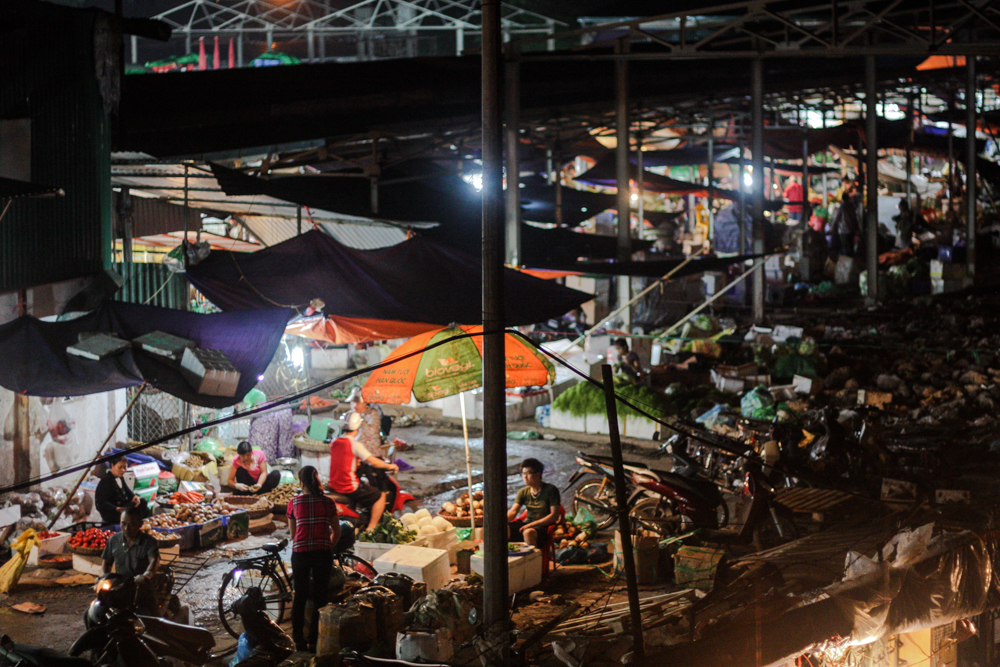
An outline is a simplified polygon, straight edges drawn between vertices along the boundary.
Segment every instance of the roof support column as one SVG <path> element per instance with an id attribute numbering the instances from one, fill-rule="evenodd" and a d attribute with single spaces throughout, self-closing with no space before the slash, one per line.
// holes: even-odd
<path id="1" fill-rule="evenodd" d="M 967 274 L 969 278 L 974 278 L 975 270 L 976 238 L 976 106 L 976 56 L 968 55 L 966 59 L 966 161 L 965 169 L 966 175 L 966 230 Z"/>
<path id="2" fill-rule="evenodd" d="M 765 183 L 764 162 L 763 74 L 763 60 L 760 56 L 753 58 L 751 67 L 752 111 L 752 142 L 751 146 L 753 171 L 752 176 L 752 254 L 762 254 L 765 249 L 764 220 Z M 752 276 L 752 308 L 753 320 L 758 323 L 764 320 L 764 263 L 762 262 Z"/>
<path id="3" fill-rule="evenodd" d="M 738 191 L 739 195 L 737 205 L 737 215 L 739 234 L 739 254 L 746 254 L 747 250 L 746 225 L 745 226 L 746 212 L 746 198 L 744 178 L 745 170 L 745 151 L 743 131 L 743 123 L 744 119 L 740 117 L 740 127 L 738 133 L 738 150 L 737 183 Z"/>
<path id="4" fill-rule="evenodd" d="M 618 261 L 628 261 L 631 257 L 629 158 L 628 77 L 628 62 L 629 42 L 623 38 L 616 43 L 616 53 L 620 56 L 615 60 L 616 126 L 617 140 L 616 157 L 618 233 L 617 237 Z M 623 306 L 631 301 L 631 278 L 626 275 L 618 275 L 618 305 Z M 629 332 L 631 323 L 630 308 L 622 310 L 623 329 Z"/>
<path id="5" fill-rule="evenodd" d="M 865 304 L 870 307 L 878 303 L 878 251 L 877 247 L 878 219 L 878 181 L 877 102 L 875 57 L 869 54 L 865 59 L 866 176 L 867 181 L 866 192 L 865 239 L 868 290 Z"/>
<path id="6" fill-rule="evenodd" d="M 507 610 L 507 592 L 508 588 L 506 499 L 507 485 L 504 343 L 504 203 L 502 187 L 502 125 L 503 95 L 500 0 L 482 0 L 482 139 L 483 185 L 482 192 L 483 346 L 484 414 L 483 424 L 484 476 L 484 621 L 486 645 L 495 649 L 484 655 L 489 667 L 510 664 L 510 647 Z"/>
<path id="7" fill-rule="evenodd" d="M 519 266 L 521 245 L 520 230 L 521 217 L 519 165 L 520 95 L 520 66 L 518 46 L 514 43 L 507 43 L 507 60 L 505 64 L 505 95 L 504 100 L 506 129 L 505 133 L 506 153 L 506 264 L 514 266 Z"/>
<path id="8" fill-rule="evenodd" d="M 708 225 L 707 236 L 710 241 L 714 239 L 713 191 L 714 181 L 714 138 L 715 120 L 713 115 L 709 120 L 708 131 L 707 154 L 707 183 L 708 187 L 707 208 L 707 213 Z"/>

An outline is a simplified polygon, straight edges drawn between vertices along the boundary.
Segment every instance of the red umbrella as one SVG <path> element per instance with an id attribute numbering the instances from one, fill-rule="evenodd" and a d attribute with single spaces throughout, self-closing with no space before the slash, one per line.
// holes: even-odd
<path id="1" fill-rule="evenodd" d="M 213 69 L 217 70 L 220 69 L 220 58 L 219 39 L 217 35 L 214 39 Z"/>
<path id="2" fill-rule="evenodd" d="M 199 50 L 198 71 L 207 70 L 207 60 L 204 42 L 204 37 L 199 37 Z"/>

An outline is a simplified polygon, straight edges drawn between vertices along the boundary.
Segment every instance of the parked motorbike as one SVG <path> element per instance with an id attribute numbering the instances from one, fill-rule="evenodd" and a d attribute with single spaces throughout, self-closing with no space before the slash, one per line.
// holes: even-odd
<path id="1" fill-rule="evenodd" d="M 49 648 L 33 646 L 14 642 L 8 635 L 1 635 L 0 640 L 0 667 L 93 667 L 93 663 L 82 658 L 74 658 Z"/>
<path id="2" fill-rule="evenodd" d="M 264 596 L 259 587 L 250 587 L 247 592 L 233 603 L 232 611 L 240 616 L 243 624 L 244 631 L 240 639 L 237 657 L 242 658 L 237 664 L 243 667 L 273 667 L 294 653 L 295 649 L 294 641 L 265 612 L 266 606 Z M 253 652 L 244 658 L 240 652 Z"/>
<path id="3" fill-rule="evenodd" d="M 586 475 L 593 475 L 600 478 L 587 481 L 579 486 L 573 494 L 572 507 L 574 516 L 582 507 L 586 507 L 596 520 L 598 530 L 603 530 L 613 525 L 618 519 L 618 508 L 612 458 L 608 456 L 595 455 L 579 452 L 574 461 L 581 467 L 569 478 L 566 490 Z M 629 462 L 625 464 L 626 480 L 626 494 L 631 496 L 633 489 L 630 473 L 633 469 L 637 470 L 646 468 L 645 464 Z"/>
<path id="4" fill-rule="evenodd" d="M 720 545 L 752 545 L 758 550 L 770 548 L 799 537 L 791 510 L 776 501 L 772 488 L 763 472 L 759 457 L 751 449 L 744 457 L 744 479 L 741 498 L 737 502 L 734 518 L 725 529 L 713 528 L 708 525 L 697 525 L 694 519 L 677 511 L 677 499 L 664 495 L 657 497 L 656 502 L 634 507 L 630 515 L 636 526 L 649 530 L 665 538 L 672 537 L 697 528 L 696 539 L 702 542 Z M 704 510 L 700 515 L 705 523 L 711 522 Z"/>
<path id="5" fill-rule="evenodd" d="M 707 478 L 696 463 L 680 454 L 673 454 L 674 468 L 670 471 L 651 468 L 630 471 L 636 488 L 630 502 L 630 517 L 634 524 L 644 527 L 651 522 L 657 525 L 656 532 L 662 534 L 670 523 L 674 535 L 696 528 L 718 529 L 728 525 L 729 512 L 727 503 L 716 483 Z"/>
<path id="6" fill-rule="evenodd" d="M 199 627 L 174 622 L 162 617 L 137 613 L 150 610 L 137 608 L 138 586 L 133 578 L 111 573 L 100 580 L 97 589 L 97 596 L 83 616 L 86 632 L 72 646 L 69 653 L 76 657 L 88 651 L 96 664 L 158 665 L 160 658 L 171 657 L 193 665 L 202 665 L 213 659 L 214 639 L 212 633 Z"/>

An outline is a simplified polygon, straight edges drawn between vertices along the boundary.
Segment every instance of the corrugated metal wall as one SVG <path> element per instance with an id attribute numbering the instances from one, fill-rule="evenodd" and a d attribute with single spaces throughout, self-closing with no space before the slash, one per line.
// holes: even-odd
<path id="1" fill-rule="evenodd" d="M 125 282 L 115 295 L 116 300 L 182 310 L 187 310 L 189 301 L 189 287 L 186 276 L 169 271 L 162 263 L 138 263 L 126 264 L 116 263 L 113 268 L 125 278 Z"/>
<path id="2" fill-rule="evenodd" d="M 62 188 L 66 197 L 47 199 L 15 199 L 0 226 L 0 292 L 85 276 L 110 266 L 111 236 L 110 131 L 95 73 L 95 12 L 65 8 L 45 11 L 43 17 L 27 16 L 14 30 L 5 30 L 0 45 L 0 119 L 31 118 L 31 181 Z"/>

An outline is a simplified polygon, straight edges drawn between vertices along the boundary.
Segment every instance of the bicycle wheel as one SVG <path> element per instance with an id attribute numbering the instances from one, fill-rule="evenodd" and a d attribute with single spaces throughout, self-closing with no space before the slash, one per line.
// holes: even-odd
<path id="1" fill-rule="evenodd" d="M 572 504 L 574 516 L 578 511 L 580 507 L 585 506 L 595 518 L 598 530 L 603 530 L 614 524 L 617 520 L 617 508 L 614 485 L 610 482 L 594 480 L 581 485 L 574 494 Z"/>
<path id="2" fill-rule="evenodd" d="M 378 574 L 374 566 L 370 563 L 352 553 L 346 552 L 335 553 L 333 557 L 335 563 L 339 564 L 347 576 L 350 577 L 354 574 L 369 581 L 373 580 Z"/>
<path id="3" fill-rule="evenodd" d="M 218 608 L 220 620 L 227 632 L 236 639 L 243 633 L 242 619 L 231 611 L 232 605 L 252 587 L 259 587 L 264 595 L 265 605 L 265 614 L 274 622 L 280 624 L 283 618 L 287 594 L 287 586 L 271 571 L 262 569 L 258 566 L 251 566 L 244 568 L 238 567 L 226 574 L 219 592 Z"/>

